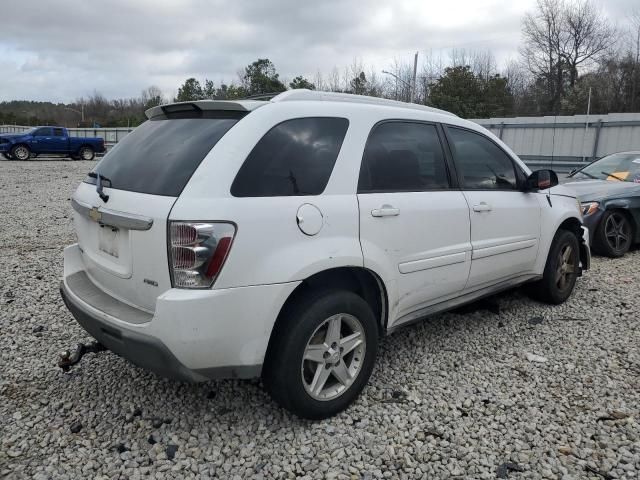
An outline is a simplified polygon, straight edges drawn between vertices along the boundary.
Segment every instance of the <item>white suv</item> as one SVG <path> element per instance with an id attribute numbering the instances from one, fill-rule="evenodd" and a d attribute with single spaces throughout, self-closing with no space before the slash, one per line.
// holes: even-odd
<path id="1" fill-rule="evenodd" d="M 260 377 L 276 402 L 304 418 L 324 418 L 345 409 L 363 389 L 373 369 L 379 338 L 406 324 L 527 282 L 535 282 L 532 291 L 539 299 L 556 304 L 569 298 L 578 276 L 590 265 L 588 237 L 574 193 L 558 185 L 555 173 L 545 170 L 532 173 L 506 145 L 482 127 L 443 111 L 416 105 L 351 95 L 296 90 L 283 93 L 267 101 L 199 101 L 154 107 L 147 112 L 148 119 L 106 155 L 73 194 L 74 224 L 79 242 L 65 249 L 62 296 L 78 322 L 104 346 L 140 366 L 168 377 L 196 381 L 224 377 Z"/>

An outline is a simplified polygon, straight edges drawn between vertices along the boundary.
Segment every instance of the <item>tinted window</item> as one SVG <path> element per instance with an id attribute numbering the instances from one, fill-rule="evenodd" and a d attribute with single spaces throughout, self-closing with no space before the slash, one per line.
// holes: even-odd
<path id="1" fill-rule="evenodd" d="M 41 128 L 37 130 L 36 130 L 34 134 L 34 136 L 51 136 L 52 134 L 51 128 Z"/>
<path id="2" fill-rule="evenodd" d="M 517 189 L 517 184 L 513 162 L 509 156 L 494 143 L 483 135 L 466 130 L 455 128 L 448 128 L 448 133 L 451 141 L 457 168 L 463 188 L 468 189 Z"/>
<path id="3" fill-rule="evenodd" d="M 374 127 L 368 139 L 363 157 L 358 188 L 358 193 L 376 192 L 419 191 L 448 188 L 449 184 L 445 159 L 437 131 L 435 126 L 417 123 L 403 122 L 387 122 Z"/>
<path id="4" fill-rule="evenodd" d="M 341 118 L 319 118 L 303 118 L 288 120 L 272 128 L 255 146 L 240 169 L 231 187 L 231 194 L 237 197 L 261 197 L 276 196 L 317 195 L 323 192 L 327 184 L 338 155 L 348 127 L 348 120 Z"/>
<path id="5" fill-rule="evenodd" d="M 58 128 L 54 128 L 54 136 L 56 136 L 60 137 L 64 136 L 63 129 Z"/>
<path id="6" fill-rule="evenodd" d="M 111 182 L 110 186 L 116 189 L 167 196 L 178 196 L 200 163 L 222 136 L 243 116 L 235 112 L 216 112 L 214 118 L 171 118 L 161 117 L 146 121 L 129 134 L 112 149 L 97 166 L 95 170 Z M 85 182 L 95 184 L 96 179 L 88 177 Z"/>

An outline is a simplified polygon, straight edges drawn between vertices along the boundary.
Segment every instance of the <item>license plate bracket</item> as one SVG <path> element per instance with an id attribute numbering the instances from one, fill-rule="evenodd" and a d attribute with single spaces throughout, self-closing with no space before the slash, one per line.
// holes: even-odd
<path id="1" fill-rule="evenodd" d="M 118 228 L 106 225 L 100 225 L 98 236 L 98 247 L 100 251 L 105 253 L 110 256 L 117 258 L 119 257 L 118 247 L 119 241 L 119 230 Z"/>

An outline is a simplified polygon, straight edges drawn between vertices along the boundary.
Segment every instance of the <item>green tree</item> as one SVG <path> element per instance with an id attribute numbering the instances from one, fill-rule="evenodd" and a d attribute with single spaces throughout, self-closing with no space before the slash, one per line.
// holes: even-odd
<path id="1" fill-rule="evenodd" d="M 204 92 L 202 87 L 199 81 L 194 78 L 188 78 L 185 82 L 180 88 L 179 86 L 177 97 L 176 95 L 175 101 L 179 102 L 184 101 L 191 101 L 200 100 L 205 98 Z"/>
<path id="2" fill-rule="evenodd" d="M 274 64 L 268 59 L 260 59 L 247 66 L 241 78 L 243 87 L 247 95 L 251 95 L 286 91 L 286 87 L 279 79 L 279 75 L 276 71 Z"/>
<path id="3" fill-rule="evenodd" d="M 513 114 L 514 96 L 509 88 L 507 79 L 499 75 L 495 75 L 483 81 L 481 79 L 482 91 L 482 100 L 477 112 L 479 116 L 484 118 L 495 117 L 503 117 Z"/>
<path id="4" fill-rule="evenodd" d="M 482 89 L 479 81 L 469 66 L 459 66 L 455 67 L 446 68 L 444 75 L 435 82 L 430 85 L 430 103 L 434 106 L 446 110 L 464 118 L 470 118 L 477 117 L 477 111 L 478 105 L 482 100 Z"/>
<path id="5" fill-rule="evenodd" d="M 464 118 L 482 118 L 496 116 L 503 116 L 511 114 L 513 110 L 513 96 L 509 89 L 507 79 L 497 75 L 484 79 L 475 75 L 469 66 L 459 66 L 445 69 L 444 75 L 430 85 L 430 104 L 438 108 L 444 109 Z"/>
<path id="6" fill-rule="evenodd" d="M 289 83 L 289 87 L 292 89 L 304 89 L 315 90 L 315 85 L 302 76 L 297 76 Z"/>

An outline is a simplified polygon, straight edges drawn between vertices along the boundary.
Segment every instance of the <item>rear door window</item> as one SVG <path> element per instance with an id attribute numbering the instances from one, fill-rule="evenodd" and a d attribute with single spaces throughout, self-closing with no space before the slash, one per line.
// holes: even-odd
<path id="1" fill-rule="evenodd" d="M 238 197 L 261 197 L 319 195 L 324 191 L 329 180 L 348 127 L 348 120 L 343 118 L 325 117 L 310 117 L 293 119 L 280 123 L 267 132 L 253 149 L 240 169 L 231 187 L 231 195 Z"/>
<path id="2" fill-rule="evenodd" d="M 247 113 L 243 112 L 219 112 L 197 112 L 191 116 L 179 115 L 178 118 L 162 116 L 153 118 L 145 122 L 129 134 L 112 149 L 97 166 L 95 170 L 107 181 L 106 185 L 116 189 L 142 193 L 166 196 L 179 196 L 189 179 L 208 153 L 225 134 L 234 125 Z M 86 177 L 85 182 L 95 184 L 96 178 Z"/>

